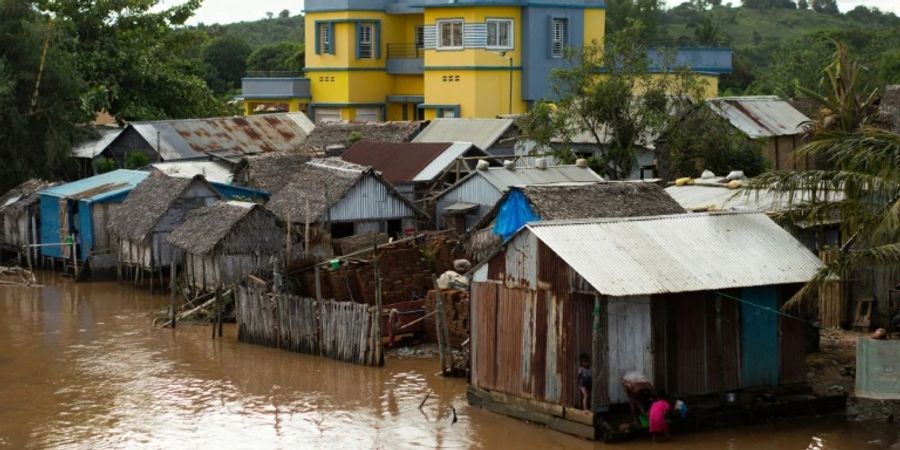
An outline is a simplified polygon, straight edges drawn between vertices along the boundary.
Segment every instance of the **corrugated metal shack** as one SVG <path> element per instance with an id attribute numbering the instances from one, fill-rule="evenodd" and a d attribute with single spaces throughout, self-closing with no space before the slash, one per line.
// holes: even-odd
<path id="1" fill-rule="evenodd" d="M 211 206 L 191 211 L 184 223 L 177 227 L 167 238 L 169 244 L 183 251 L 184 275 L 188 286 L 203 291 L 210 291 L 239 283 L 246 275 L 274 269 L 275 261 L 283 258 L 285 245 L 285 232 L 273 214 L 253 203 L 229 201 L 216 203 Z"/>
<path id="2" fill-rule="evenodd" d="M 114 267 L 114 241 L 108 230 L 108 224 L 116 208 L 120 206 L 130 191 L 148 176 L 148 172 L 122 169 L 49 188 L 40 192 L 40 239 L 42 245 L 59 244 L 75 241 L 78 259 L 82 262 L 91 260 L 92 276 Z M 47 258 L 68 260 L 72 258 L 70 246 L 49 246 L 41 248 L 41 254 Z"/>
<path id="3" fill-rule="evenodd" d="M 401 194 L 371 168 L 354 164 L 334 158 L 312 160 L 291 176 L 291 181 L 274 195 L 266 207 L 286 223 L 291 225 L 296 236 L 305 236 L 308 227 L 310 235 L 304 240 L 310 244 L 307 253 L 323 257 L 333 256 L 332 239 L 339 239 L 365 233 L 386 233 L 394 237 L 415 233 L 417 219 L 428 216 Z"/>
<path id="4" fill-rule="evenodd" d="M 772 170 L 800 170 L 813 167 L 814 161 L 794 161 L 794 150 L 808 142 L 804 135 L 808 129 L 811 119 L 793 107 L 790 103 L 775 96 L 747 96 L 743 97 L 723 97 L 706 100 L 711 110 L 728 121 L 733 126 L 752 140 L 766 139 L 764 154 L 771 163 Z"/>
<path id="5" fill-rule="evenodd" d="M 475 169 L 477 158 L 487 158 L 489 155 L 468 142 L 442 143 L 390 143 L 359 141 L 341 154 L 341 159 L 353 163 L 374 168 L 401 193 L 412 201 L 424 200 L 448 188 Z"/>
<path id="6" fill-rule="evenodd" d="M 455 229 L 459 234 L 467 231 L 492 209 L 510 187 L 517 186 L 580 182 L 596 182 L 604 180 L 589 168 L 573 166 L 553 166 L 544 168 L 532 167 L 489 168 L 482 170 L 475 170 L 456 184 L 438 195 L 436 199 L 436 222 L 438 229 Z"/>
<path id="7" fill-rule="evenodd" d="M 129 193 L 122 205 L 113 212 L 109 225 L 111 233 L 116 237 L 117 245 L 118 276 L 122 279 L 122 269 L 136 280 L 145 272 L 149 275 L 152 290 L 153 280 L 156 276 L 162 284 L 163 268 L 181 264 L 180 253 L 173 249 L 167 241 L 169 234 L 184 222 L 190 211 L 209 206 L 224 197 L 212 185 L 199 175 L 192 178 L 176 178 L 157 173 L 148 177 Z"/>
<path id="8" fill-rule="evenodd" d="M 293 113 L 267 114 L 242 117 L 225 117 L 217 118 L 132 122 L 98 153 L 94 152 L 93 159 L 102 156 L 116 160 L 120 166 L 124 166 L 127 155 L 131 153 L 142 153 L 152 162 L 204 159 L 211 153 L 225 151 L 242 155 L 250 155 L 273 152 L 297 151 L 315 125 L 302 113 Z"/>
<path id="9" fill-rule="evenodd" d="M 592 408 L 627 402 L 620 380 L 627 371 L 640 371 L 660 390 L 683 397 L 733 389 L 763 387 L 804 381 L 802 352 L 795 353 L 803 338 L 803 323 L 776 314 L 781 302 L 812 277 L 821 265 L 815 256 L 763 214 L 725 214 L 689 214 L 623 219 L 602 219 L 530 223 L 505 243 L 499 252 L 474 268 L 471 298 L 471 368 L 470 403 L 545 424 L 559 430 L 591 438 L 598 437 L 595 416 L 573 408 L 579 398 L 576 381 L 579 354 L 590 355 L 593 375 Z"/>
<path id="10" fill-rule="evenodd" d="M 39 243 L 40 218 L 39 197 L 39 190 L 54 186 L 54 183 L 38 179 L 31 179 L 12 189 L 0 197 L 0 250 L 5 250 L 17 253 L 21 256 L 24 246 Z M 34 258 L 38 255 L 35 251 L 30 249 Z"/>

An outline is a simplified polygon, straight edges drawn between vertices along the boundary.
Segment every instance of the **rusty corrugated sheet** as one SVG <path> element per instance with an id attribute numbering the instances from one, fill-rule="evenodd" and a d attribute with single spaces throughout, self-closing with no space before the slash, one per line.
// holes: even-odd
<path id="1" fill-rule="evenodd" d="M 476 386 L 486 389 L 496 389 L 496 355 L 497 335 L 496 331 L 497 311 L 497 296 L 498 284 L 488 282 L 486 283 L 473 283 L 470 304 L 472 315 L 470 321 L 472 332 L 472 344 L 475 351 L 475 363 L 473 369 L 473 382 Z"/>
<path id="2" fill-rule="evenodd" d="M 706 307 L 707 337 L 709 335 L 707 356 L 708 362 L 707 383 L 709 392 L 718 392 L 723 390 L 722 382 L 725 390 L 730 390 L 739 388 L 739 335 L 740 323 L 738 313 L 739 308 L 737 302 L 723 298 L 721 302 L 722 336 L 717 335 L 715 299 L 710 296 L 705 299 Z M 723 355 L 721 362 L 718 358 Z"/>
<path id="3" fill-rule="evenodd" d="M 781 327 L 780 358 L 780 384 L 802 383 L 806 381 L 804 368 L 805 364 L 806 325 L 802 321 L 787 317 L 782 317 L 780 327 Z"/>
<path id="4" fill-rule="evenodd" d="M 746 134 L 752 139 L 777 136 L 796 135 L 804 133 L 809 125 L 810 119 L 787 102 L 775 96 L 750 96 L 746 97 L 728 97 L 716 98 L 707 100 L 712 110 L 727 120 L 734 126 Z"/>
<path id="5" fill-rule="evenodd" d="M 706 356 L 706 350 L 708 342 L 707 330 L 705 326 L 705 306 L 702 298 L 689 294 L 668 295 L 668 300 L 676 302 L 675 317 L 675 384 L 678 394 L 697 394 L 707 392 L 706 375 L 708 371 Z"/>
<path id="6" fill-rule="evenodd" d="M 497 380 L 498 390 L 520 396 L 525 396 L 522 387 L 522 332 L 525 291 L 518 289 L 501 288 L 499 293 L 497 330 L 503 330 L 497 333 L 497 352 L 496 357 L 498 373 Z"/>
<path id="7" fill-rule="evenodd" d="M 547 318 L 547 303 L 548 291 L 537 291 L 534 301 L 534 336 L 532 340 L 533 346 L 531 358 L 531 381 L 532 391 L 536 400 L 547 401 L 546 390 L 546 380 L 547 342 L 548 325 Z"/>
<path id="8" fill-rule="evenodd" d="M 589 358 L 593 357 L 592 339 L 594 295 L 576 294 L 570 296 L 571 307 L 567 316 L 567 341 L 571 343 L 571 351 L 568 366 L 571 371 L 570 376 L 566 379 L 569 386 L 567 390 L 571 392 L 572 396 L 570 405 L 579 405 L 580 395 L 577 383 L 577 370 L 579 362 L 579 358 L 582 353 L 587 354 Z"/>
<path id="9" fill-rule="evenodd" d="M 664 346 L 674 350 L 674 356 L 666 359 L 668 366 L 667 377 L 669 386 L 674 386 L 678 393 L 684 395 L 695 395 L 721 391 L 723 381 L 727 390 L 739 388 L 739 365 L 740 355 L 738 350 L 739 328 L 738 308 L 735 302 L 723 299 L 721 304 L 722 324 L 722 336 L 717 336 L 715 301 L 711 295 L 706 293 L 682 294 L 664 296 L 660 301 L 673 303 L 674 307 L 667 308 L 670 314 L 667 321 L 668 326 L 675 328 L 674 333 L 668 332 L 667 336 L 674 336 L 674 342 L 667 341 Z M 720 354 L 725 356 L 720 362 Z"/>
<path id="10" fill-rule="evenodd" d="M 495 254 L 488 263 L 488 280 L 504 282 L 504 278 L 506 257 L 504 249 Z"/>

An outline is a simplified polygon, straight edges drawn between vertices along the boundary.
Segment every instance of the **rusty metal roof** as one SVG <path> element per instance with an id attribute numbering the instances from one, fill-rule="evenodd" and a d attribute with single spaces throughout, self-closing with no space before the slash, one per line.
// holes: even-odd
<path id="1" fill-rule="evenodd" d="M 386 180 L 393 184 L 407 182 L 427 182 L 435 179 L 448 168 L 460 157 L 474 151 L 479 156 L 488 156 L 483 151 L 479 150 L 470 143 L 387 143 L 362 141 L 353 145 L 340 156 L 344 160 L 358 164 L 372 167 L 379 171 Z"/>
<path id="2" fill-rule="evenodd" d="M 707 103 L 713 111 L 727 120 L 734 126 L 746 134 L 752 139 L 764 137 L 785 136 L 795 135 L 804 133 L 811 119 L 796 109 L 789 103 L 775 96 L 747 96 L 745 97 L 724 97 L 709 99 Z"/>
<path id="3" fill-rule="evenodd" d="M 535 222 L 525 226 L 603 295 L 626 296 L 702 291 L 808 282 L 821 266 L 821 261 L 786 231 L 762 213 L 721 213 L 717 214 L 689 214 L 623 219 L 597 219 L 578 221 Z"/>
<path id="4" fill-rule="evenodd" d="M 297 150 L 315 126 L 303 113 L 282 113 L 237 117 L 133 122 L 129 126 L 142 136 L 152 147 L 158 147 L 162 159 L 168 161 L 190 159 L 204 157 L 206 152 L 227 150 L 245 155 Z"/>

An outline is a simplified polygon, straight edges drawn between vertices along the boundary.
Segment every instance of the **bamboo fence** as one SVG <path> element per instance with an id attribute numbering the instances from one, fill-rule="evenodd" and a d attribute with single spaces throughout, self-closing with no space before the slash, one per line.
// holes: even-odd
<path id="1" fill-rule="evenodd" d="M 375 309 L 365 304 L 327 300 L 318 301 L 314 299 L 284 294 L 275 295 L 263 289 L 242 286 L 237 288 L 236 307 L 239 341 L 278 348 L 301 353 L 323 356 L 333 359 L 357 364 L 377 366 L 381 365 L 376 346 L 383 345 L 380 336 L 375 336 Z"/>

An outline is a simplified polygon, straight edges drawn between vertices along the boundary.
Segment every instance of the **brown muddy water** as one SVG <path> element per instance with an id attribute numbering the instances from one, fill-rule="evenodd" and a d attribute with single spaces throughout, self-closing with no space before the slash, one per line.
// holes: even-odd
<path id="1" fill-rule="evenodd" d="M 146 448 L 150 449 L 225 448 L 433 449 L 438 448 L 519 449 L 584 449 L 605 447 L 467 406 L 464 380 L 447 380 L 435 375 L 438 365 L 435 361 L 388 359 L 385 369 L 366 368 L 237 342 L 233 326 L 224 339 L 212 341 L 208 326 L 181 326 L 176 331 L 152 329 L 149 315 L 166 304 L 167 296 L 154 296 L 112 283 L 77 284 L 43 273 L 44 288 L 0 287 L 0 448 Z M 900 430 L 894 427 L 864 428 L 845 424 L 838 419 L 824 418 L 759 427 L 749 427 L 676 436 L 674 442 L 655 445 L 643 440 L 612 447 L 628 449 L 775 450 L 900 449 Z M 420 412 L 419 404 L 429 391 L 434 393 Z M 457 410 L 458 422 L 452 423 L 452 406 Z"/>

